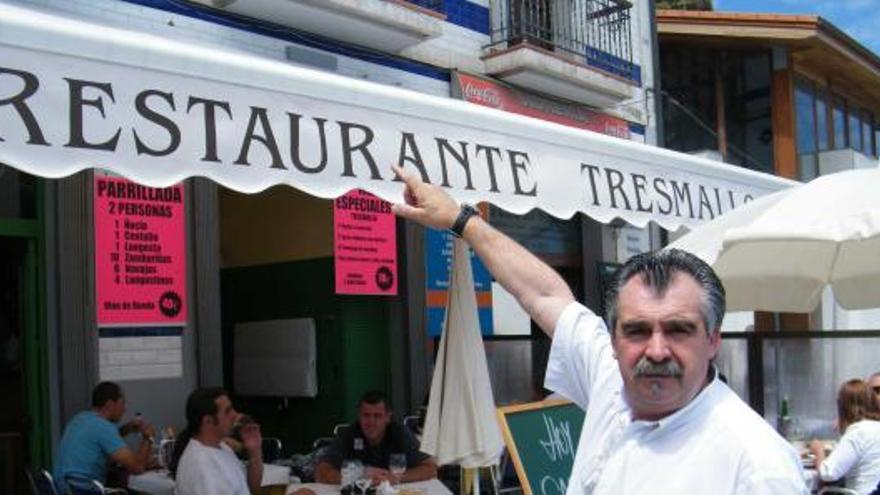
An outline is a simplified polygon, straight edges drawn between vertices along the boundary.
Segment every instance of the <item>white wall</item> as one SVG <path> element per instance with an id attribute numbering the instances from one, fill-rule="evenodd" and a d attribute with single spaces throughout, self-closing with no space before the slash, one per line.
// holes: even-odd
<path id="1" fill-rule="evenodd" d="M 287 46 L 293 46 L 297 49 L 336 59 L 336 73 L 347 76 L 396 86 L 439 96 L 449 96 L 449 86 L 447 82 L 320 49 L 298 45 L 290 41 L 255 34 L 251 32 L 117 0 L 20 0 L 21 3 L 44 7 L 57 12 L 73 15 L 113 26 L 157 34 L 170 38 L 223 47 L 225 49 L 256 54 L 278 60 L 287 60 Z"/>

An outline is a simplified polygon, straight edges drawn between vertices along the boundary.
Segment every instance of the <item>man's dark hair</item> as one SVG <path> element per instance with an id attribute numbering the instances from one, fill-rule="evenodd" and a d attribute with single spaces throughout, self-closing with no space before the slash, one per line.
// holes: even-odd
<path id="1" fill-rule="evenodd" d="M 107 381 L 99 383 L 95 386 L 92 392 L 92 407 L 99 408 L 103 406 L 109 401 L 116 401 L 123 397 L 123 393 L 121 388 L 117 383 Z"/>
<path id="2" fill-rule="evenodd" d="M 212 387 L 210 388 L 202 388 L 194 390 L 187 399 L 186 408 L 187 429 L 194 435 L 199 433 L 203 416 L 215 416 L 218 412 L 218 407 L 216 403 L 216 399 L 229 394 L 221 387 Z"/>
<path id="3" fill-rule="evenodd" d="M 193 391 L 189 396 L 186 403 L 186 415 L 187 423 L 186 427 L 178 436 L 175 443 L 169 470 L 172 476 L 176 474 L 176 470 L 180 459 L 186 446 L 191 438 L 199 433 L 201 426 L 203 416 L 215 416 L 218 412 L 218 407 L 216 403 L 217 398 L 228 395 L 224 389 L 219 387 L 212 387 L 210 388 L 200 388 Z"/>
<path id="4" fill-rule="evenodd" d="M 677 249 L 670 249 L 640 254 L 632 257 L 615 274 L 606 295 L 606 323 L 610 332 L 614 335 L 618 317 L 618 299 L 621 288 L 633 277 L 640 276 L 645 284 L 661 296 L 665 293 L 671 280 L 676 273 L 684 273 L 692 277 L 702 289 L 701 315 L 708 334 L 712 335 L 720 328 L 726 308 L 726 299 L 724 287 L 712 268 L 702 260 L 689 252 Z"/>
<path id="5" fill-rule="evenodd" d="M 384 404 L 386 410 L 390 410 L 390 404 L 388 399 L 386 395 L 382 392 L 375 390 L 371 390 L 364 393 L 361 397 L 358 403 L 358 407 L 364 404 L 376 405 L 379 404 Z"/>

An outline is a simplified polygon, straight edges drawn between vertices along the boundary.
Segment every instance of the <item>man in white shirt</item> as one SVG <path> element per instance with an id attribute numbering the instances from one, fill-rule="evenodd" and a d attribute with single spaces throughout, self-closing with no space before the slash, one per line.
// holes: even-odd
<path id="1" fill-rule="evenodd" d="M 219 388 L 196 389 L 190 394 L 186 405 L 187 427 L 176 441 L 182 442 L 176 452 L 182 451 L 178 462 L 172 462 L 172 469 L 175 473 L 177 495 L 254 495 L 259 493 L 263 474 L 262 453 L 262 438 L 258 423 L 251 423 L 241 427 L 242 444 L 248 455 L 246 468 L 223 439 L 231 434 L 239 413 L 234 409 L 226 392 Z"/>
<path id="2" fill-rule="evenodd" d="M 433 228 L 449 229 L 467 241 L 500 284 L 507 289 L 553 341 L 545 385 L 578 403 L 587 413 L 566 494 L 807 494 L 799 460 L 792 447 L 718 379 L 712 363 L 720 345 L 720 327 L 725 305 L 723 287 L 710 267 L 690 254 L 679 251 L 635 256 L 621 269 L 609 297 L 607 319 L 613 331 L 610 335 L 601 319 L 575 301 L 569 288 L 554 270 L 482 220 L 472 208 L 460 206 L 438 187 L 423 183 L 414 175 L 395 166 L 395 172 L 405 181 L 404 204 L 394 204 L 395 214 Z"/>

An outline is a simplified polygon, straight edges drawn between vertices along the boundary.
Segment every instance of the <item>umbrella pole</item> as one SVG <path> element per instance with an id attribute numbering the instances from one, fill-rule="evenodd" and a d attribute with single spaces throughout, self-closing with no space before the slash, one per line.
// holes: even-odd
<path id="1" fill-rule="evenodd" d="M 460 493 L 463 495 L 480 495 L 480 467 L 475 468 L 461 468 L 460 485 Z"/>

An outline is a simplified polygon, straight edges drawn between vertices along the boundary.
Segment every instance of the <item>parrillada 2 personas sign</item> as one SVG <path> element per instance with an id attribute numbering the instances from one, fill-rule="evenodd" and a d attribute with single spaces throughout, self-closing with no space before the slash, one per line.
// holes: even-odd
<path id="1" fill-rule="evenodd" d="M 96 174 L 94 181 L 94 209 L 97 320 L 99 326 L 142 325 L 185 325 L 187 320 L 186 252 L 184 186 L 179 184 L 164 188 L 155 188 L 141 185 L 122 178 Z"/>

